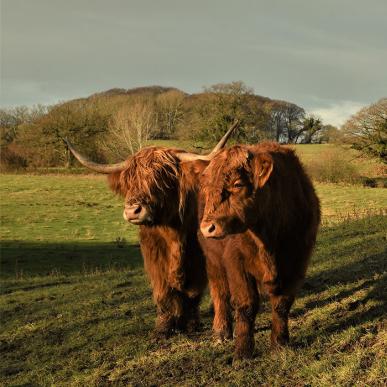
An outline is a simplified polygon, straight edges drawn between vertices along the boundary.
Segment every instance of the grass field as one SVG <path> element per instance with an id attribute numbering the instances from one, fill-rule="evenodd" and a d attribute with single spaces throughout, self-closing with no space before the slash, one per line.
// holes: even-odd
<path id="1" fill-rule="evenodd" d="M 211 309 L 208 294 L 202 305 L 203 330 L 193 336 L 179 335 L 164 341 L 155 341 L 152 335 L 155 312 L 148 283 L 144 274 L 138 245 L 136 228 L 123 222 L 121 201 L 108 191 L 104 178 L 97 176 L 55 176 L 1 175 L 1 282 L 0 385 L 74 385 L 85 386 L 114 384 L 121 385 L 203 385 L 338 386 L 381 386 L 386 384 L 387 361 L 386 357 L 387 231 L 387 189 L 374 189 L 348 185 L 316 184 L 322 205 L 323 223 L 306 282 L 293 308 L 290 321 L 291 345 L 287 350 L 272 352 L 269 347 L 270 317 L 268 305 L 264 303 L 256 323 L 256 348 L 254 360 L 232 363 L 232 342 L 216 345 L 211 338 Z"/>
<path id="2" fill-rule="evenodd" d="M 288 146 L 295 149 L 297 154 L 306 166 L 317 160 L 326 161 L 333 159 L 339 163 L 345 162 L 347 164 L 351 165 L 356 172 L 361 176 L 366 177 L 387 177 L 387 169 L 386 165 L 374 159 L 366 158 L 357 151 L 353 149 L 348 145 L 328 144 L 297 144 Z M 203 150 L 194 146 L 207 146 L 201 142 L 193 144 L 191 141 L 167 140 L 151 140 L 149 145 L 167 146 L 180 148 L 195 152 Z M 232 144 L 234 140 L 230 140 L 230 144 Z"/>

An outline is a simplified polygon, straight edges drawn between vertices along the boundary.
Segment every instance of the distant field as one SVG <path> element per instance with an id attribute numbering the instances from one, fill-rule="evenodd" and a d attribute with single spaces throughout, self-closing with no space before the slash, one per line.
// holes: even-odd
<path id="1" fill-rule="evenodd" d="M 284 351 L 272 352 L 269 347 L 270 317 L 268 306 L 264 304 L 256 322 L 256 357 L 251 361 L 232 363 L 232 342 L 217 346 L 211 338 L 211 322 L 210 301 L 207 295 L 202 305 L 203 331 L 191 336 L 181 335 L 159 342 L 153 340 L 152 331 L 155 314 L 149 286 L 143 271 L 136 228 L 123 222 L 121 200 L 109 192 L 104 178 L 99 176 L 61 176 L 1 175 L 1 284 L 0 307 L 1 328 L 0 337 L 0 385 L 74 385 L 85 386 L 114 384 L 125 385 L 219 385 L 324 386 L 341 385 L 382 386 L 387 383 L 385 296 L 387 292 L 386 229 L 387 189 L 345 185 L 316 184 L 323 210 L 323 224 L 305 285 L 292 311 L 290 320 L 291 346 Z"/>
<path id="2" fill-rule="evenodd" d="M 313 157 L 317 154 L 325 150 L 332 149 L 336 149 L 339 145 L 331 144 L 297 144 L 288 146 L 295 148 L 301 157 L 305 157 L 305 160 L 308 160 Z M 171 147 L 184 148 L 188 148 L 193 151 L 197 146 L 203 146 L 203 143 L 199 142 L 194 142 L 187 140 L 182 141 L 180 140 L 150 140 L 147 145 L 151 145 Z M 231 139 L 228 144 L 233 144 L 235 140 Z M 355 156 L 357 151 L 350 150 Z"/>
<path id="3" fill-rule="evenodd" d="M 387 177 L 387 169 L 386 165 L 373 159 L 369 159 L 361 156 L 359 152 L 347 146 L 332 144 L 300 144 L 293 146 L 305 165 L 307 165 L 319 158 L 340 156 L 344 160 L 353 165 L 360 175 L 370 177 L 382 176 Z"/>
<path id="4" fill-rule="evenodd" d="M 311 165 L 316 163 L 327 167 L 327 164 L 334 165 L 335 170 L 346 167 L 348 172 L 348 166 L 359 179 L 355 180 L 357 184 L 362 184 L 365 178 L 377 178 L 379 182 L 379 186 L 383 186 L 387 187 L 387 165 L 372 159 L 361 157 L 359 153 L 347 146 L 332 144 L 299 144 L 288 146 L 294 149 L 307 169 L 310 175 L 314 178 L 319 179 L 319 174 L 310 169 Z M 174 140 L 151 140 L 145 146 L 161 146 L 166 147 L 179 148 L 198 153 L 204 153 L 209 151 L 208 145 L 203 142 L 199 142 Z M 29 172 L 36 174 L 87 174 L 91 171 L 89 171 L 76 162 L 73 168 L 67 169 L 60 167 L 41 168 Z M 233 139 L 228 144 L 234 144 Z M 321 179 L 318 181 L 326 181 Z"/>
<path id="5" fill-rule="evenodd" d="M 318 158 L 339 155 L 350 163 L 354 165 L 361 175 L 370 177 L 381 176 L 387 177 L 387 167 L 381 163 L 371 159 L 361 157 L 358 151 L 352 149 L 348 146 L 332 144 L 299 144 L 295 145 L 289 145 L 289 147 L 294 148 L 303 163 L 307 165 Z M 193 143 L 189 141 L 167 140 L 154 140 L 149 143 L 150 145 L 167 146 L 185 149 L 196 152 L 202 151 L 202 148 L 197 148 L 197 146 L 202 147 L 203 143 Z"/>

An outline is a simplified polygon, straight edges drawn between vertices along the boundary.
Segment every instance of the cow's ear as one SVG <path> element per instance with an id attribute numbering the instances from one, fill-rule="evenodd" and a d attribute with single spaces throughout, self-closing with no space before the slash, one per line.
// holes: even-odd
<path id="1" fill-rule="evenodd" d="M 256 189 L 261 188 L 265 185 L 271 175 L 273 168 L 273 158 L 268 154 L 261 154 L 257 154 L 252 157 L 252 167 L 254 179 L 254 185 Z"/>
<path id="2" fill-rule="evenodd" d="M 108 183 L 111 190 L 117 194 L 121 195 L 125 195 L 124 188 L 122 185 L 121 178 L 121 172 L 115 172 L 108 175 Z"/>
<path id="3" fill-rule="evenodd" d="M 193 164 L 194 166 L 194 173 L 199 176 L 200 175 L 203 173 L 204 169 L 208 166 L 209 162 L 208 161 L 198 160 Z"/>

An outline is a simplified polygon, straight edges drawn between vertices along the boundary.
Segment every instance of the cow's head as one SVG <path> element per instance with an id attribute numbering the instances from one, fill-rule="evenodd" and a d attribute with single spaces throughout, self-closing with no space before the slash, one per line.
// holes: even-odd
<path id="1" fill-rule="evenodd" d="M 108 179 L 111 189 L 115 192 L 123 196 L 125 201 L 123 215 L 125 220 L 137 225 L 145 224 L 150 225 L 165 223 L 183 211 L 184 195 L 182 176 L 179 161 L 174 150 L 157 147 L 143 148 L 126 161 L 125 169 L 109 174 Z"/>
<path id="2" fill-rule="evenodd" d="M 257 221 L 258 205 L 266 205 L 258 202 L 260 199 L 265 200 L 266 195 L 259 195 L 265 190 L 265 186 L 271 175 L 273 168 L 273 160 L 269 153 L 265 152 L 260 153 L 252 152 L 245 146 L 235 146 L 219 152 L 210 162 L 203 173 L 201 181 L 201 191 L 204 201 L 204 212 L 200 227 L 202 234 L 209 238 L 221 238 L 228 234 L 242 232 Z"/>
<path id="3" fill-rule="evenodd" d="M 125 198 L 125 202 L 123 215 L 125 220 L 137 225 L 155 225 L 168 223 L 175 218 L 182 219 L 187 191 L 187 186 L 183 174 L 182 162 L 188 162 L 196 160 L 211 160 L 218 151 L 223 148 L 227 140 L 238 125 L 237 121 L 227 132 L 209 155 L 198 155 L 175 149 L 156 147 L 143 148 L 125 161 L 117 164 L 98 164 L 89 160 L 77 152 L 68 140 L 66 141 L 69 148 L 75 157 L 85 166 L 97 172 L 108 174 L 109 184 L 112 190 Z"/>

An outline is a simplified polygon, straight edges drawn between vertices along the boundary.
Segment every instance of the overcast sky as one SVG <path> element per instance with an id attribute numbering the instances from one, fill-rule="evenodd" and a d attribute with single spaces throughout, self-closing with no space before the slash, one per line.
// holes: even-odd
<path id="1" fill-rule="evenodd" d="M 202 91 L 203 87 L 222 82 L 241 80 L 254 89 L 256 94 L 297 103 L 308 111 L 318 113 L 326 123 L 339 124 L 358 109 L 387 95 L 387 0 L 377 0 L 153 0 L 1 0 L 1 106 L 48 104 L 116 87 L 127 88 L 148 85 L 174 86 L 190 93 Z"/>

